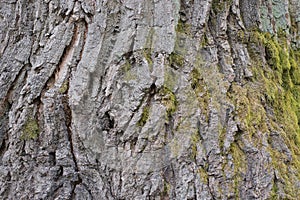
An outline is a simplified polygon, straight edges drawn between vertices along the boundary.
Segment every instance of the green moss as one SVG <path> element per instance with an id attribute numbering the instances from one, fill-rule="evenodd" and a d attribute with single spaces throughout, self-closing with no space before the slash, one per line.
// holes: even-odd
<path id="1" fill-rule="evenodd" d="M 287 164 L 286 159 L 287 161 L 287 156 L 283 153 L 271 148 L 269 150 L 272 160 L 272 164 L 277 170 L 279 176 L 281 181 L 284 185 L 283 189 L 286 195 L 285 194 L 285 199 L 299 199 L 297 198 L 300 194 L 300 192 L 298 187 L 295 183 L 299 181 L 300 176 L 299 171 L 299 160 L 296 159 L 295 155 L 293 156 L 293 160 L 291 164 Z M 271 195 L 272 199 L 278 199 L 278 185 L 275 183 L 273 183 L 273 188 L 271 192 Z"/>
<path id="2" fill-rule="evenodd" d="M 208 178 L 209 178 L 206 170 L 201 167 L 202 168 L 198 168 L 198 171 L 197 171 L 199 175 L 202 182 L 202 183 L 207 184 L 208 184 Z"/>
<path id="3" fill-rule="evenodd" d="M 67 79 L 66 82 L 65 80 L 59 89 L 58 91 L 61 95 L 62 94 L 66 93 L 69 87 L 69 83 Z"/>
<path id="4" fill-rule="evenodd" d="M 164 199 L 169 196 L 171 190 L 171 186 L 170 183 L 169 183 L 165 181 L 164 183 L 164 187 L 162 193 L 161 192 L 161 197 Z"/>
<path id="5" fill-rule="evenodd" d="M 227 131 L 226 127 L 221 125 L 220 123 L 219 128 L 219 145 L 221 150 L 225 149 L 224 148 L 224 144 Z"/>
<path id="6" fill-rule="evenodd" d="M 197 153 L 198 153 L 197 149 L 197 145 L 200 140 L 200 137 L 198 132 L 194 132 L 196 133 L 192 134 L 191 139 L 191 156 L 193 160 L 196 160 Z"/>
<path id="7" fill-rule="evenodd" d="M 191 35 L 191 25 L 183 22 L 184 21 L 179 20 L 177 25 L 176 28 L 176 32 L 185 34 L 190 35 Z"/>
<path id="8" fill-rule="evenodd" d="M 300 51 L 295 51 L 294 50 L 290 51 L 290 53 L 289 60 L 291 68 L 290 73 L 292 81 L 295 85 L 300 85 Z"/>
<path id="9" fill-rule="evenodd" d="M 206 33 L 204 33 L 201 39 L 201 44 L 200 42 L 201 47 L 204 47 L 208 45 L 209 41 L 207 36 Z"/>
<path id="10" fill-rule="evenodd" d="M 235 172 L 237 172 L 237 174 L 243 173 L 245 172 L 247 167 L 246 162 L 246 158 L 244 153 L 237 143 L 235 141 L 233 144 L 232 142 L 230 149 L 230 153 L 232 154 L 234 167 L 235 167 Z"/>
<path id="11" fill-rule="evenodd" d="M 266 40 L 265 46 L 266 48 L 266 56 L 268 64 L 274 69 L 279 71 L 282 72 L 282 68 L 280 60 L 279 50 L 279 46 L 278 43 L 271 39 L 272 40 Z"/>
<path id="12" fill-rule="evenodd" d="M 268 116 L 269 124 L 268 122 L 269 129 L 278 131 L 286 144 L 292 153 L 292 162 L 286 162 L 287 159 L 285 153 L 277 151 L 276 149 L 269 148 L 269 151 L 272 158 L 272 166 L 277 170 L 280 177 L 284 182 L 284 186 L 283 190 L 287 194 L 286 198 L 297 198 L 299 189 L 294 185 L 300 179 L 300 149 L 299 151 L 300 141 L 299 121 L 300 117 L 300 88 L 298 85 L 300 82 L 300 64 L 298 55 L 300 54 L 299 50 L 292 49 L 287 44 L 287 40 L 285 35 L 280 35 L 277 38 L 266 33 L 254 32 L 252 35 L 252 42 L 266 48 L 267 67 L 260 62 L 260 57 L 264 55 L 258 54 L 252 57 L 256 64 L 253 68 L 255 79 L 261 86 L 257 93 L 261 95 L 260 99 L 265 98 L 269 107 L 271 107 L 274 114 Z M 273 195 L 277 194 L 273 191 Z"/>
<path id="13" fill-rule="evenodd" d="M 143 52 L 142 50 L 143 55 L 147 61 L 147 62 L 149 65 L 151 71 L 152 71 L 153 65 L 152 56 L 151 58 L 153 50 L 152 44 L 153 46 L 153 39 L 155 32 L 154 28 L 150 28 L 148 35 L 146 39 L 145 48 L 144 46 Z"/>
<path id="14" fill-rule="evenodd" d="M 23 132 L 21 136 L 21 139 L 24 140 L 36 139 L 38 136 L 40 130 L 39 129 L 38 123 L 37 120 L 36 120 L 32 118 L 29 119 L 28 119 L 26 123 L 24 125 L 22 131 Z"/>
<path id="15" fill-rule="evenodd" d="M 200 68 L 194 68 L 191 72 L 190 76 L 191 80 L 191 86 L 196 95 L 197 101 L 198 99 L 199 106 L 203 115 L 207 117 L 205 118 L 208 119 L 209 111 L 209 107 L 210 95 L 206 88 L 206 84 L 201 74 Z"/>
<path id="16" fill-rule="evenodd" d="M 242 30 L 241 30 L 237 32 L 237 38 L 243 43 L 244 43 L 248 42 L 248 38 L 244 31 Z"/>
<path id="17" fill-rule="evenodd" d="M 151 59 L 152 49 L 148 48 L 146 49 L 144 49 L 143 52 L 143 56 L 146 58 L 147 62 L 152 69 L 153 64 L 152 57 Z"/>
<path id="18" fill-rule="evenodd" d="M 230 152 L 233 158 L 234 170 L 235 175 L 234 180 L 234 184 L 235 196 L 237 199 L 240 195 L 239 194 L 239 188 L 241 184 L 240 184 L 242 180 L 243 175 L 244 175 L 247 168 L 246 163 L 246 158 L 244 153 L 238 145 L 237 143 L 232 143 L 231 145 Z"/>
<path id="19" fill-rule="evenodd" d="M 219 13 L 223 11 L 232 4 L 233 1 L 231 0 L 226 0 L 222 1 L 218 0 L 213 0 L 212 3 L 212 9 L 215 13 Z"/>
<path id="20" fill-rule="evenodd" d="M 271 193 L 271 199 L 274 200 L 279 200 L 280 199 L 278 195 L 278 191 L 279 189 L 276 183 L 274 182 L 273 181 L 273 185 Z"/>
<path id="21" fill-rule="evenodd" d="M 184 67 L 183 66 L 185 61 L 183 56 L 177 53 L 173 52 L 172 52 L 169 57 L 169 61 L 170 65 L 176 68 Z"/>
<path id="22" fill-rule="evenodd" d="M 162 98 L 162 102 L 166 107 L 167 116 L 169 117 L 176 111 L 178 102 L 177 101 L 175 94 L 168 88 L 166 87 L 164 87 L 159 90 L 159 94 Z"/>
<path id="23" fill-rule="evenodd" d="M 180 20 L 179 19 L 175 32 L 176 30 L 176 39 L 173 54 L 172 52 L 169 56 L 169 62 L 172 67 L 177 69 L 178 68 L 183 66 L 185 62 L 184 58 L 188 49 L 187 44 L 189 44 L 190 39 L 192 34 L 191 33 L 191 25 L 183 22 Z"/>
<path id="24" fill-rule="evenodd" d="M 138 126 L 139 126 L 141 127 L 145 125 L 149 117 L 150 109 L 150 107 L 149 106 L 145 106 L 143 109 L 143 111 L 141 117 L 138 122 Z"/>
<path id="25" fill-rule="evenodd" d="M 268 127 L 266 123 L 267 119 L 265 110 L 261 103 L 260 99 L 260 95 L 257 91 L 261 89 L 258 87 L 253 86 L 255 85 L 250 85 L 242 87 L 243 86 L 233 83 L 231 89 L 231 93 L 229 94 L 229 98 L 232 99 L 234 105 L 236 109 L 236 114 L 240 121 L 240 128 L 251 136 L 255 135 L 258 129 L 259 130 L 264 133 L 268 132 Z"/>
<path id="26" fill-rule="evenodd" d="M 195 89 L 198 87 L 202 80 L 200 70 L 199 70 L 195 68 L 194 68 L 191 73 L 191 86 L 194 90 Z"/>

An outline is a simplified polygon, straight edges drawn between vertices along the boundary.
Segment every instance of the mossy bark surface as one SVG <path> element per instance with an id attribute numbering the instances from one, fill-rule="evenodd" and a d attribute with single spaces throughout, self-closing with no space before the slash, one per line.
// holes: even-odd
<path id="1" fill-rule="evenodd" d="M 300 2 L 296 0 L 154 0 L 96 0 L 48 0 L 44 1 L 12 0 L 0 2 L 0 199 L 179 199 L 299 199 L 300 193 Z"/>

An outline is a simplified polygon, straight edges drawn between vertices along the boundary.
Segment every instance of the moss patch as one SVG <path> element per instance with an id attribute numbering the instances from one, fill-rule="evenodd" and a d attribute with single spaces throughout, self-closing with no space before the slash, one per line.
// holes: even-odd
<path id="1" fill-rule="evenodd" d="M 264 133 L 268 132 L 268 127 L 266 123 L 267 119 L 266 113 L 264 108 L 261 104 L 260 94 L 256 91 L 258 91 L 262 88 L 251 85 L 243 87 L 240 85 L 233 83 L 231 88 L 231 92 L 228 97 L 233 100 L 233 104 L 235 105 L 236 114 L 240 120 L 240 128 L 245 132 L 252 136 L 256 134 L 257 130 L 259 130 Z"/>
<path id="2" fill-rule="evenodd" d="M 176 32 L 185 34 L 190 35 L 191 35 L 191 25 L 186 23 L 181 20 L 179 20 L 176 28 Z"/>
<path id="3" fill-rule="evenodd" d="M 150 68 L 152 69 L 153 63 L 151 56 L 152 52 L 152 49 L 148 48 L 147 49 L 143 49 L 143 55 L 145 58 Z"/>
<path id="4" fill-rule="evenodd" d="M 58 92 L 61 94 L 65 94 L 67 91 L 69 87 L 69 83 L 67 79 L 66 82 L 65 80 L 59 89 Z"/>
<path id="5" fill-rule="evenodd" d="M 192 160 L 196 160 L 197 155 L 198 151 L 197 148 L 197 144 L 198 144 L 200 140 L 200 136 L 198 132 L 196 132 L 192 134 L 191 137 L 191 158 Z"/>
<path id="6" fill-rule="evenodd" d="M 171 184 L 165 181 L 164 182 L 163 192 L 162 190 L 161 194 L 161 198 L 164 199 L 168 197 L 170 193 L 171 189 Z"/>
<path id="7" fill-rule="evenodd" d="M 246 163 L 246 158 L 244 153 L 238 145 L 237 143 L 232 143 L 231 145 L 230 152 L 233 158 L 234 170 L 235 175 L 234 180 L 234 186 L 235 196 L 237 199 L 240 195 L 239 194 L 239 187 L 241 184 L 242 178 L 244 175 L 247 168 Z"/>
<path id="8" fill-rule="evenodd" d="M 212 10 L 216 13 L 218 13 L 224 11 L 224 9 L 225 9 L 231 5 L 233 1 L 231 0 L 227 0 L 221 1 L 217 0 L 213 0 L 212 3 Z"/>
<path id="9" fill-rule="evenodd" d="M 167 116 L 169 117 L 176 111 L 178 102 L 177 101 L 175 94 L 168 88 L 167 87 L 163 87 L 159 90 L 159 94 L 162 98 L 162 102 L 166 107 Z"/>
<path id="10" fill-rule="evenodd" d="M 36 120 L 32 118 L 30 118 L 30 120 L 29 118 L 25 124 L 24 124 L 22 132 L 23 132 L 21 136 L 21 139 L 24 140 L 36 139 L 38 136 L 40 129 L 39 131 L 39 126 L 37 120 Z"/>
<path id="11" fill-rule="evenodd" d="M 183 56 L 177 53 L 173 52 L 172 52 L 169 57 L 169 62 L 172 67 L 177 69 L 178 68 L 183 67 L 185 61 Z"/>
<path id="12" fill-rule="evenodd" d="M 191 73 L 190 75 L 191 81 L 191 86 L 196 95 L 197 101 L 198 99 L 199 106 L 201 109 L 202 114 L 208 119 L 209 112 L 209 108 L 210 94 L 207 90 L 205 81 L 201 75 L 200 68 L 194 68 Z"/>
<path id="13" fill-rule="evenodd" d="M 150 70 L 151 72 L 153 68 L 153 61 L 151 56 L 152 56 L 153 49 L 152 44 L 153 46 L 153 40 L 155 32 L 154 28 L 151 28 L 149 31 L 148 35 L 146 39 L 145 47 L 144 48 L 142 51 L 143 55 L 145 58 L 149 66 Z"/>
<path id="14" fill-rule="evenodd" d="M 300 75 L 300 67 L 299 50 L 290 48 L 285 35 L 272 36 L 268 33 L 262 33 L 257 31 L 251 32 L 250 42 L 258 47 L 265 49 L 265 54 L 262 55 L 258 50 L 252 57 L 256 65 L 252 67 L 255 79 L 255 82 L 261 85 L 257 93 L 260 94 L 260 99 L 265 99 L 267 106 L 272 109 L 272 112 L 268 114 L 269 124 L 269 129 L 278 131 L 292 153 L 292 161 L 288 163 L 284 161 L 285 154 L 269 147 L 269 151 L 272 158 L 272 164 L 279 174 L 281 179 L 284 180 L 284 185 L 283 189 L 286 194 L 291 196 L 287 198 L 297 198 L 299 189 L 296 184 L 300 177 L 300 152 L 299 148 L 300 144 L 300 130 L 299 126 L 300 112 L 300 89 L 299 85 Z M 263 64 L 261 60 L 265 56 L 268 65 Z M 268 123 L 264 120 L 262 120 L 263 125 Z"/>
<path id="15" fill-rule="evenodd" d="M 207 184 L 208 184 L 208 178 L 209 178 L 206 170 L 201 167 L 202 168 L 199 168 L 197 172 L 198 172 L 199 175 L 202 182 L 202 183 Z"/>
<path id="16" fill-rule="evenodd" d="M 138 126 L 142 126 L 141 127 L 145 125 L 149 117 L 150 109 L 150 107 L 149 106 L 145 106 L 143 109 L 143 111 L 141 117 L 138 122 Z"/>

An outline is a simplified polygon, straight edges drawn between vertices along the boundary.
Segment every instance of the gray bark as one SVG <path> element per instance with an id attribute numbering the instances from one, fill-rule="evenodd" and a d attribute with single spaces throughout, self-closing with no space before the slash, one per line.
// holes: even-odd
<path id="1" fill-rule="evenodd" d="M 300 106 L 300 43 L 299 39 L 300 25 L 300 4 L 297 0 L 90 0 L 0 0 L 0 194 L 0 199 L 187 199 L 297 199 L 300 194 L 300 166 L 299 153 L 300 137 L 298 121 Z"/>

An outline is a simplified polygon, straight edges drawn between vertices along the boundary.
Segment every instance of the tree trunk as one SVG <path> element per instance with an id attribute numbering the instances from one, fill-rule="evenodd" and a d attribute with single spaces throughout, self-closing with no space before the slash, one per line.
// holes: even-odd
<path id="1" fill-rule="evenodd" d="M 300 194 L 300 40 L 300 2 L 295 0 L 83 0 L 0 0 L 0 199 L 151 199 L 298 199 Z"/>

